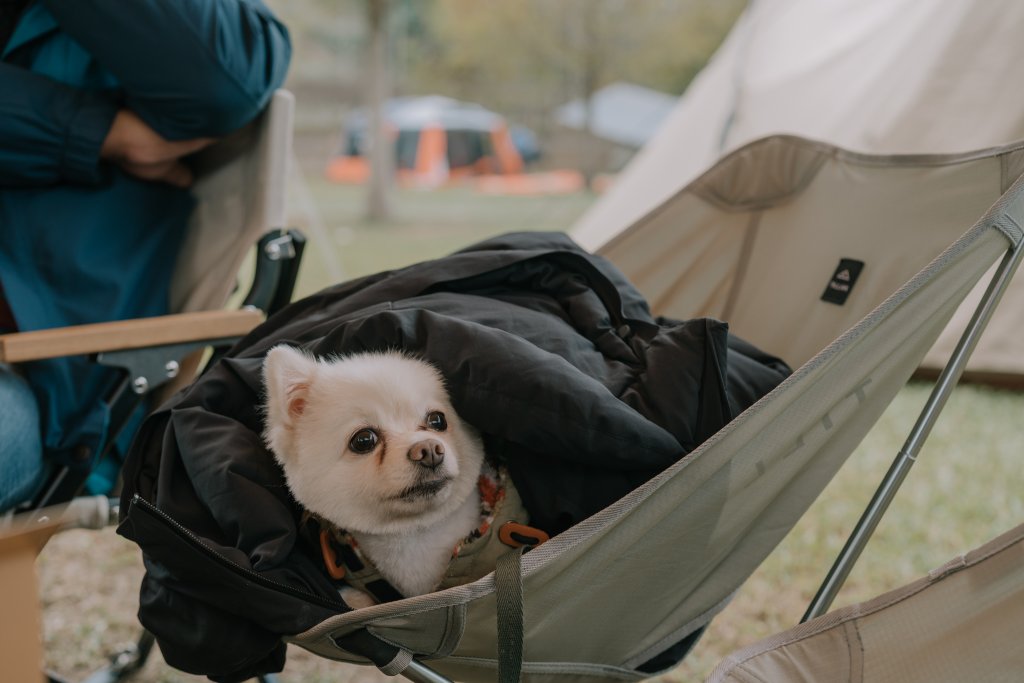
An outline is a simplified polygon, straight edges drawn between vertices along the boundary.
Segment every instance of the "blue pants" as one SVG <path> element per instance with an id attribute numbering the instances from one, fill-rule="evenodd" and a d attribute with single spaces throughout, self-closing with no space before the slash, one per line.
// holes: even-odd
<path id="1" fill-rule="evenodd" d="M 39 415 L 36 400 L 27 383 L 8 366 L 0 363 L 0 513 L 6 512 L 21 503 L 29 500 L 42 485 L 46 472 L 43 459 Z"/>

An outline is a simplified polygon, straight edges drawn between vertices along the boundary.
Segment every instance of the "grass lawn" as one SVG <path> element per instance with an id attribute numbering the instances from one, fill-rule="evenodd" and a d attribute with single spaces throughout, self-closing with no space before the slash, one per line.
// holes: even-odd
<path id="1" fill-rule="evenodd" d="M 1020 415 L 1024 414 L 1024 395 L 969 387 L 958 388 L 912 472 L 835 606 L 866 599 L 914 579 L 949 559 L 1024 521 L 1024 468 L 1019 467 L 1024 441 Z M 399 192 L 394 198 L 394 218 L 385 225 L 371 226 L 364 222 L 362 190 L 331 185 L 310 177 L 307 190 L 293 188 L 294 223 L 311 237 L 300 278 L 299 296 L 341 280 L 438 256 L 477 240 L 508 230 L 565 230 L 592 201 L 588 194 L 541 198 L 487 197 L 460 188 L 432 192 Z M 682 667 L 660 678 L 663 683 L 701 680 L 730 651 L 796 623 L 912 425 L 931 387 L 914 383 L 902 391 L 846 465 L 807 514 L 720 615 Z M 104 653 L 136 634 L 134 617 L 141 564 L 136 547 L 109 532 L 70 532 L 54 538 L 41 557 L 47 664 L 62 674 L 79 677 L 102 664 Z M 293 650 L 282 681 L 347 683 L 358 679 L 349 668 Z M 155 656 L 135 682 L 206 680 L 174 672 Z"/>
<path id="2" fill-rule="evenodd" d="M 366 205 L 363 188 L 333 184 L 316 177 L 308 177 L 308 193 L 294 187 L 291 201 L 293 224 L 310 237 L 310 251 L 304 257 L 296 295 L 303 296 L 342 279 L 348 279 L 441 256 L 490 236 L 512 231 L 543 230 L 565 231 L 594 199 L 589 193 L 544 197 L 517 197 L 484 195 L 467 188 L 452 187 L 434 191 L 401 190 L 392 195 L 392 219 L 372 226 L 365 221 Z M 305 208 L 316 206 L 315 212 Z"/>

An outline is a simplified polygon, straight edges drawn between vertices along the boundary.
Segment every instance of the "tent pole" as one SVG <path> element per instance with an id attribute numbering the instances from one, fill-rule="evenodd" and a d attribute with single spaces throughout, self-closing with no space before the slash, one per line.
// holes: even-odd
<path id="1" fill-rule="evenodd" d="M 1024 243 L 1019 243 L 1006 253 L 957 345 L 939 378 L 914 427 L 864 512 L 801 620 L 802 623 L 821 615 L 827 611 L 849 574 L 913 464 L 952 391 L 962 374 L 968 360 L 1024 255 Z"/>

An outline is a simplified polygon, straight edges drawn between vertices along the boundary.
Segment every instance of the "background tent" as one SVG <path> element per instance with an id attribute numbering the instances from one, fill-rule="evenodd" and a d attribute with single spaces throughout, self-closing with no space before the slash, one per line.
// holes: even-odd
<path id="1" fill-rule="evenodd" d="M 615 82 L 597 90 L 586 99 L 577 98 L 557 108 L 554 113 L 554 120 L 559 125 L 558 134 L 552 137 L 552 145 L 570 165 L 583 169 L 619 172 L 648 141 L 662 122 L 674 109 L 677 97 L 633 83 Z"/>
<path id="2" fill-rule="evenodd" d="M 706 68 L 698 75 L 658 131 L 611 188 L 572 228 L 574 238 L 594 251 L 702 173 L 723 154 L 757 138 L 778 133 L 793 133 L 857 151 L 898 154 L 962 152 L 1024 139 L 1024 89 L 1014 87 L 1024 50 L 1017 31 L 1024 22 L 1024 4 L 1013 0 L 753 0 Z M 973 357 L 969 370 L 990 379 L 1024 385 L 1024 349 L 1016 332 L 1024 323 L 1024 278 L 1018 278 Z M 964 323 L 955 319 L 923 364 L 935 368 L 951 349 Z"/>
<path id="3" fill-rule="evenodd" d="M 512 139 L 504 117 L 479 105 L 440 96 L 393 98 L 385 104 L 386 125 L 394 134 L 396 174 L 400 182 L 421 186 L 436 186 L 458 176 L 497 173 L 520 173 L 523 168 L 523 160 Z M 369 119 L 366 110 L 357 110 L 346 120 L 341 153 L 330 164 L 327 170 L 328 177 L 339 182 L 363 182 L 368 179 Z"/>

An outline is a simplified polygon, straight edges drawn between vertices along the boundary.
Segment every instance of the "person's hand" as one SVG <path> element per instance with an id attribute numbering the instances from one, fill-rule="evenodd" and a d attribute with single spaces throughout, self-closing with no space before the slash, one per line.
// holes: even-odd
<path id="1" fill-rule="evenodd" d="M 183 188 L 190 186 L 193 180 L 193 173 L 180 159 L 215 142 L 215 138 L 202 138 L 174 141 L 167 140 L 151 128 L 139 117 L 128 109 L 120 109 L 101 147 L 100 157 L 116 164 L 124 171 L 143 180 L 166 183 Z"/>

